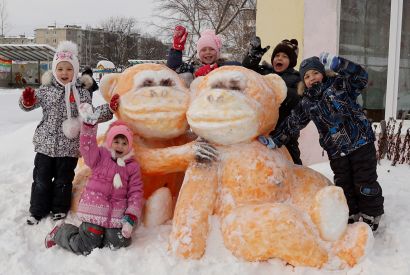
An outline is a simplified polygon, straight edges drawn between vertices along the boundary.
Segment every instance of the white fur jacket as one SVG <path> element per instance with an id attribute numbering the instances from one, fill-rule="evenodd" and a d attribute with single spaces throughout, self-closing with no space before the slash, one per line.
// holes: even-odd
<path id="1" fill-rule="evenodd" d="M 63 131 L 62 123 L 67 119 L 67 114 L 65 98 L 65 88 L 56 81 L 51 71 L 47 71 L 42 78 L 42 85 L 35 91 L 36 103 L 32 106 L 28 108 L 23 105 L 20 97 L 19 101 L 19 105 L 22 110 L 27 111 L 31 111 L 37 108 L 42 107 L 43 116 L 34 133 L 33 142 L 35 148 L 35 152 L 41 153 L 51 157 L 80 157 L 79 146 L 79 134 L 72 138 L 67 138 Z M 91 96 L 86 87 L 92 82 L 91 77 L 87 76 L 83 76 L 77 80 L 76 87 L 78 91 L 81 103 L 87 103 L 92 104 Z M 98 122 L 104 122 L 112 119 L 113 115 L 109 109 L 109 105 L 105 104 L 95 108 L 100 110 L 100 116 Z M 74 100 L 70 104 L 71 110 L 71 114 L 74 119 L 78 119 L 78 107 Z"/>

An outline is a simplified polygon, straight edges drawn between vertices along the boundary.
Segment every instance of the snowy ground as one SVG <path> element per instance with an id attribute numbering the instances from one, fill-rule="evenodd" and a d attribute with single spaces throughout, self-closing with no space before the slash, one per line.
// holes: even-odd
<path id="1" fill-rule="evenodd" d="M 133 243 L 129 248 L 113 251 L 106 249 L 97 249 L 88 256 L 77 256 L 57 247 L 46 250 L 43 243 L 45 236 L 55 224 L 49 219 L 42 220 L 38 226 L 27 226 L 25 220 L 28 212 L 34 154 L 31 141 L 34 130 L 41 117 L 41 111 L 26 113 L 18 109 L 17 100 L 21 91 L 0 89 L 0 176 L 0 274 L 8 275 L 45 274 L 144 274 L 148 275 L 175 274 L 181 275 L 196 274 L 259 274 L 302 274 L 306 275 L 317 274 L 364 274 L 368 275 L 381 274 L 410 274 L 410 202 L 410 166 L 406 165 L 390 166 L 390 162 L 384 161 L 378 170 L 380 182 L 383 188 L 385 199 L 385 214 L 375 238 L 375 246 L 368 258 L 352 269 L 340 271 L 327 271 L 308 268 L 293 268 L 278 260 L 256 263 L 245 262 L 234 257 L 223 246 L 217 220 L 213 219 L 213 227 L 209 239 L 206 254 L 201 260 L 189 261 L 175 259 L 167 252 L 167 241 L 170 230 L 170 224 L 151 229 L 141 227 L 133 234 Z M 331 179 L 332 173 L 327 163 L 311 166 Z M 101 98 L 97 94 L 94 106 L 102 103 Z M 75 221 L 71 215 L 68 221 Z"/>

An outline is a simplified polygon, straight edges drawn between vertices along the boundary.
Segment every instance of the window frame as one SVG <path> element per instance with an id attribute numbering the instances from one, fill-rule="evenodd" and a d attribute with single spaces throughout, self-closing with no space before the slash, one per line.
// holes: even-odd
<path id="1" fill-rule="evenodd" d="M 386 86 L 385 109 L 385 120 L 388 121 L 392 117 L 397 120 L 400 120 L 396 118 L 397 112 L 397 107 L 399 83 L 400 65 L 400 51 L 402 27 L 403 0 L 391 0 L 390 15 L 389 38 L 389 44 L 387 66 L 387 81 Z M 338 13 L 337 11 L 338 32 L 337 51 L 339 52 L 340 43 L 341 3 L 342 0 L 337 0 L 337 5 Z M 404 120 L 403 127 L 405 129 L 410 127 L 410 120 Z"/>

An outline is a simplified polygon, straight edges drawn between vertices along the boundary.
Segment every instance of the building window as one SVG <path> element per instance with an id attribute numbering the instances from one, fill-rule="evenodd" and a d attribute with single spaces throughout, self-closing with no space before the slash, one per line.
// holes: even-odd
<path id="1" fill-rule="evenodd" d="M 363 65 L 369 73 L 369 84 L 367 88 L 359 99 L 367 113 L 368 117 L 375 122 L 392 117 L 400 120 L 410 109 L 410 50 L 408 46 L 410 42 L 410 0 L 341 0 L 340 15 L 339 52 L 341 56 Z M 410 115 L 405 118 L 410 120 Z"/>
<path id="2" fill-rule="evenodd" d="M 403 118 L 410 121 L 410 45 L 410 0 L 403 0 L 403 6 L 401 34 L 400 50 L 399 73 L 398 87 L 397 104 L 397 109 L 396 114 L 398 119 Z"/>

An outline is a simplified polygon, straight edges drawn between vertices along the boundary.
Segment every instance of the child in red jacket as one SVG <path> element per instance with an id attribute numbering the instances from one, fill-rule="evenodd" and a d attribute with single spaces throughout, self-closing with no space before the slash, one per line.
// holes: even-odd
<path id="1" fill-rule="evenodd" d="M 200 62 L 200 64 L 190 63 L 183 63 L 182 58 L 182 53 L 184 49 L 188 33 L 185 27 L 176 25 L 173 37 L 173 47 L 170 49 L 167 61 L 167 66 L 174 70 L 184 78 L 188 84 L 193 80 L 193 76 L 197 77 L 206 75 L 213 70 L 221 66 L 228 65 L 241 65 L 241 62 L 230 61 L 226 61 L 220 58 L 222 46 L 222 39 L 216 34 L 214 30 L 204 30 L 201 35 L 196 44 L 196 55 Z"/>

